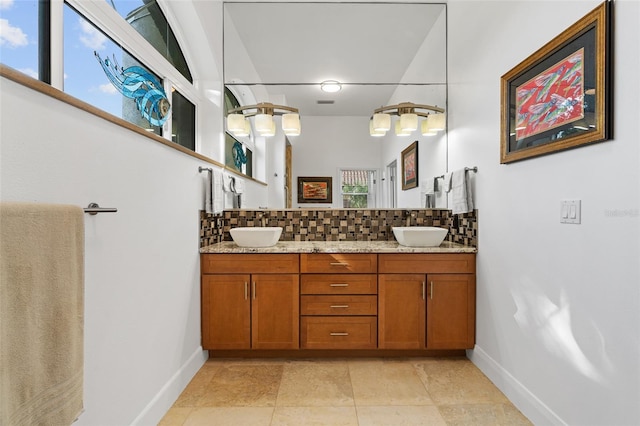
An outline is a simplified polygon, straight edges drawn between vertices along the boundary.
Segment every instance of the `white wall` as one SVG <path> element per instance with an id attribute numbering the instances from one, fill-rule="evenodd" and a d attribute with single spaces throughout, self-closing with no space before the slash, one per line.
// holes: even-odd
<path id="1" fill-rule="evenodd" d="M 2 78 L 1 175 L 1 200 L 72 204 L 85 207 L 92 201 L 103 207 L 117 207 L 118 213 L 85 215 L 85 409 L 77 425 L 131 424 L 137 417 L 144 424 L 153 424 L 161 416 L 204 361 L 205 354 L 200 346 L 199 283 L 199 229 L 198 210 L 203 207 L 203 174 L 198 173 L 198 166 L 207 164 L 125 129 Z"/>
<path id="2" fill-rule="evenodd" d="M 378 138 L 371 137 L 368 132 L 368 117 L 337 117 L 305 116 L 301 119 L 301 135 L 290 139 L 292 146 L 292 180 L 294 189 L 292 193 L 292 204 L 294 208 L 299 207 L 342 208 L 342 202 L 340 195 L 338 169 L 342 168 L 365 169 L 379 169 L 380 162 L 381 142 Z M 333 204 L 297 204 L 297 178 L 303 176 L 333 176 Z"/>
<path id="3" fill-rule="evenodd" d="M 479 248 L 477 268 L 477 346 L 469 356 L 511 398 L 535 424 L 623 425 L 640 424 L 640 316 L 639 223 L 640 171 L 638 86 L 640 2 L 628 0 L 615 1 L 615 91 L 614 95 L 615 137 L 610 141 L 507 165 L 499 165 L 500 123 L 500 76 L 598 5 L 598 1 L 540 3 L 536 1 L 505 2 L 455 1 L 449 2 L 449 169 L 477 165 L 476 198 L 479 211 Z M 559 224 L 560 199 L 582 199 L 582 223 L 578 225 Z"/>

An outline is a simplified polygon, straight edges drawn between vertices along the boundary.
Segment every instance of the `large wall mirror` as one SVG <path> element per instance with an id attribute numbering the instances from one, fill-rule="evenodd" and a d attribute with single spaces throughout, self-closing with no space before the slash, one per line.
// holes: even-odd
<path id="1" fill-rule="evenodd" d="M 375 207 L 392 207 L 395 199 L 395 207 L 424 207 L 424 194 L 420 186 L 410 190 L 402 190 L 399 181 L 391 188 L 395 162 L 399 180 L 401 152 L 415 141 L 419 143 L 419 181 L 431 179 L 444 173 L 447 167 L 447 142 L 446 131 L 430 137 L 422 136 L 419 130 L 408 136 L 396 136 L 392 130 L 386 136 L 377 138 L 369 135 L 369 120 L 375 108 L 405 102 L 431 105 L 446 108 L 446 5 L 430 3 L 317 3 L 225 2 L 224 7 L 224 85 L 241 106 L 267 102 L 299 108 L 302 134 L 288 138 L 283 134 L 264 140 L 260 137 L 235 138 L 252 152 L 255 177 L 264 179 L 283 191 L 295 190 L 297 176 L 327 176 L 333 178 L 334 204 L 330 207 L 340 207 L 340 170 L 376 170 Z M 268 167 L 259 165 L 260 158 L 284 169 L 284 151 L 289 143 L 292 148 L 291 182 L 270 181 Z M 320 90 L 320 82 L 336 79 L 343 86 L 339 92 L 327 93 Z M 446 207 L 446 200 L 440 200 L 438 207 Z"/>

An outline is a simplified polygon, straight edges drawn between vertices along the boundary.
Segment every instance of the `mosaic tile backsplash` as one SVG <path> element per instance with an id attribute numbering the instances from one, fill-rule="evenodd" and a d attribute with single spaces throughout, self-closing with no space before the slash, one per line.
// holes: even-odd
<path id="1" fill-rule="evenodd" d="M 449 210 L 437 209 L 297 209 L 293 210 L 228 210 L 216 216 L 200 210 L 200 248 L 223 241 L 232 241 L 229 230 L 236 227 L 280 226 L 284 229 L 279 241 L 391 241 L 395 240 L 392 230 L 392 226 L 434 226 L 450 229 L 446 240 L 470 246 L 477 247 L 477 209 L 470 213 L 455 215 Z"/>

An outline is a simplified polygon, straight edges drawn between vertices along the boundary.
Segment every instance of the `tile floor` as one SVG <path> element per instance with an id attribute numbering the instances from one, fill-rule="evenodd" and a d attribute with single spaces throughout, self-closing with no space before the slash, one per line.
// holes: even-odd
<path id="1" fill-rule="evenodd" d="M 354 426 L 377 425 L 391 426 L 410 425 L 526 425 L 531 424 L 487 378 L 467 358 L 411 358 L 407 359 L 373 359 L 249 360 L 243 359 L 207 361 L 162 420 L 159 426 L 198 425 L 250 426 L 257 425 L 305 425 Z"/>

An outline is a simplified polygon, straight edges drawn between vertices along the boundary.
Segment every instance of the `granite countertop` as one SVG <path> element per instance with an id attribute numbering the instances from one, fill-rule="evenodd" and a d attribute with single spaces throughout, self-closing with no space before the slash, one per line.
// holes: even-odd
<path id="1" fill-rule="evenodd" d="M 280 241 L 275 246 L 260 248 L 250 248 L 240 247 L 235 243 L 231 241 L 214 244 L 204 247 L 200 249 L 200 253 L 294 253 L 476 253 L 478 248 L 445 241 L 438 247 L 408 247 L 399 245 L 396 241 L 306 241 L 302 242 L 290 241 Z"/>

